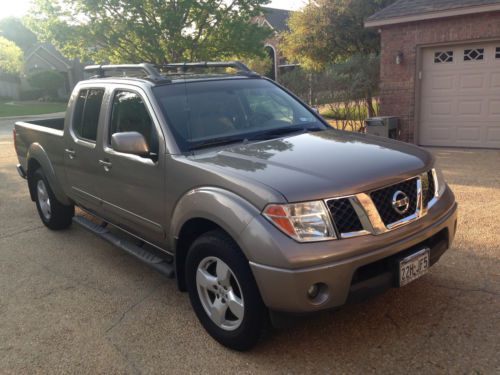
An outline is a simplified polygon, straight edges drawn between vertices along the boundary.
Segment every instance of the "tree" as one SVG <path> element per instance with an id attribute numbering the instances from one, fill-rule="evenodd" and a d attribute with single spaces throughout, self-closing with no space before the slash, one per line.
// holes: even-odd
<path id="1" fill-rule="evenodd" d="M 299 62 L 305 68 L 311 70 L 320 70 L 333 63 L 344 61 L 356 54 L 379 54 L 380 42 L 377 30 L 364 28 L 364 20 L 372 14 L 394 2 L 396 0 L 318 0 L 309 2 L 302 10 L 293 14 L 289 21 L 290 31 L 284 34 L 283 51 L 289 60 Z"/>
<path id="2" fill-rule="evenodd" d="M 13 17 L 8 17 L 0 20 L 0 35 L 9 40 L 13 42 L 18 46 L 24 51 L 25 51 L 34 45 L 37 41 L 36 35 L 24 25 L 20 19 Z"/>
<path id="3" fill-rule="evenodd" d="M 22 58 L 23 54 L 20 48 L 14 43 L 10 41 L 5 38 L 0 36 L 0 71 L 6 73 L 14 74 L 18 74 L 21 70 L 23 61 Z"/>
<path id="4" fill-rule="evenodd" d="M 52 98 L 56 98 L 58 95 L 57 91 L 63 86 L 64 82 L 64 77 L 59 73 L 55 71 L 47 70 L 49 71 L 41 71 L 35 72 L 29 75 L 27 79 L 29 84 L 33 87 L 42 91 L 45 96 Z"/>
<path id="5" fill-rule="evenodd" d="M 122 63 L 146 62 L 159 63 L 179 61 L 207 60 L 217 58 L 221 59 L 233 56 L 262 56 L 263 41 L 270 35 L 270 30 L 255 23 L 251 20 L 261 12 L 261 6 L 269 0 L 233 0 L 229 1 L 213 0 L 65 0 L 35 0 L 29 24 L 42 39 L 50 41 L 67 56 L 99 62 Z"/>

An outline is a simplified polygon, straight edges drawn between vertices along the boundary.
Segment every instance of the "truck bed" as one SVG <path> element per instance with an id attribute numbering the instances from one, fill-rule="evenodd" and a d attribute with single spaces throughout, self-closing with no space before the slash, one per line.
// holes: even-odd
<path id="1" fill-rule="evenodd" d="M 36 144 L 37 148 L 41 148 L 46 155 L 50 160 L 55 169 L 59 169 L 59 167 L 63 162 L 63 157 L 64 143 L 63 139 L 64 129 L 64 117 L 56 117 L 58 118 L 43 119 L 27 121 L 19 121 L 15 123 L 15 146 L 19 161 L 23 169 L 27 171 L 27 155 L 32 145 Z"/>
<path id="2" fill-rule="evenodd" d="M 64 117 L 56 117 L 58 118 L 41 119 L 30 121 L 21 122 L 19 123 L 34 125 L 40 126 L 62 131 L 64 128 Z"/>

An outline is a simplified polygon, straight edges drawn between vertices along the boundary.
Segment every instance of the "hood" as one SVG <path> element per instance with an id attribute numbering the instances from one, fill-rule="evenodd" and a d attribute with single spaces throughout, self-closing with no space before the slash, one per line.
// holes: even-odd
<path id="1" fill-rule="evenodd" d="M 242 144 L 214 152 L 203 152 L 193 157 L 194 161 L 212 169 L 217 173 L 227 173 L 243 176 L 242 183 L 249 177 L 280 192 L 290 202 L 302 201 L 348 195 L 365 191 L 391 184 L 403 179 L 412 177 L 429 169 L 433 162 L 432 156 L 426 151 L 413 145 L 378 137 L 332 130 L 310 133 L 253 143 Z"/>

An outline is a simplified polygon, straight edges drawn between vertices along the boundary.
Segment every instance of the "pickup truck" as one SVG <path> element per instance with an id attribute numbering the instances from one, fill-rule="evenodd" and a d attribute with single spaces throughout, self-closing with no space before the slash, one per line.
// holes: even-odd
<path id="1" fill-rule="evenodd" d="M 27 186 L 43 223 L 52 230 L 64 229 L 75 222 L 171 277 L 175 277 L 180 291 L 187 291 L 197 318 L 213 338 L 231 349 L 246 350 L 254 346 L 275 316 L 331 309 L 393 287 L 401 287 L 424 275 L 452 244 L 457 224 L 457 203 L 430 153 L 416 146 L 384 138 L 335 130 L 312 109 L 285 88 L 236 62 L 171 64 L 160 67 L 144 64 L 89 67 L 97 75 L 77 84 L 70 98 L 64 119 L 15 123 L 14 135 L 19 174 L 27 180 Z"/>

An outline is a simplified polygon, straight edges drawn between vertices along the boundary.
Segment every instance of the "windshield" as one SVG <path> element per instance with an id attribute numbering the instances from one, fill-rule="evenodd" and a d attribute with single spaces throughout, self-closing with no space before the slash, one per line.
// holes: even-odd
<path id="1" fill-rule="evenodd" d="M 325 125 L 321 122 L 303 105 L 279 87 L 263 79 L 235 79 L 184 83 L 160 86 L 153 89 L 157 99 L 180 148 L 183 152 L 204 147 L 248 140 L 269 138 L 292 132 L 327 129 Z"/>

